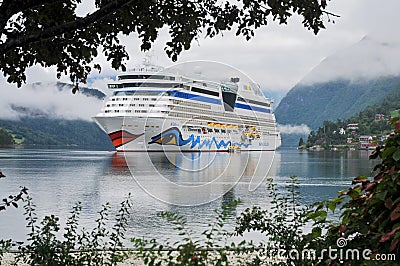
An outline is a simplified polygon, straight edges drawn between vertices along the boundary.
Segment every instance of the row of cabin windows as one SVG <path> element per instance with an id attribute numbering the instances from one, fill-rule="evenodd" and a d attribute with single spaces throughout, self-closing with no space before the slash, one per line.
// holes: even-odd
<path id="1" fill-rule="evenodd" d="M 118 113 L 122 112 L 123 114 L 123 112 L 128 113 L 133 113 L 131 112 L 138 113 L 147 113 L 147 110 L 105 110 L 105 113 Z"/>
<path id="2" fill-rule="evenodd" d="M 152 79 L 169 80 L 174 81 L 175 79 L 175 77 L 162 75 L 147 75 L 141 74 L 143 75 L 124 75 L 118 76 L 118 80 L 131 79 L 146 79 L 150 78 Z"/>
<path id="3" fill-rule="evenodd" d="M 249 99 L 245 99 L 241 97 L 237 97 L 237 100 L 242 102 L 255 104 L 267 107 L 270 107 L 270 103 L 261 102 Z"/>
<path id="4" fill-rule="evenodd" d="M 203 104 L 194 102 L 185 101 L 181 100 L 171 99 L 170 102 L 171 100 L 173 104 L 177 104 L 181 106 L 187 106 L 200 108 L 205 109 L 211 109 L 211 105 L 207 104 Z"/>
<path id="5" fill-rule="evenodd" d="M 177 106 L 179 107 L 173 107 L 172 111 L 169 115 L 169 116 L 181 118 L 193 118 L 193 117 L 197 118 L 204 117 L 204 119 L 217 118 L 219 117 L 228 123 L 236 124 L 237 123 L 243 123 L 243 120 L 247 122 L 258 126 L 260 125 L 267 126 L 271 126 L 275 124 L 271 123 L 260 123 L 258 120 L 254 119 L 242 119 L 239 117 L 234 118 L 234 117 L 230 118 L 226 116 L 226 113 L 222 114 L 221 112 L 220 114 L 212 111 L 202 110 L 190 110 L 190 108 L 181 107 Z M 203 114 L 199 116 L 198 114 Z"/>
<path id="6" fill-rule="evenodd" d="M 142 85 L 147 85 L 146 87 L 170 88 L 172 89 L 175 88 L 182 88 L 186 90 L 191 90 L 191 91 L 209 95 L 219 97 L 219 91 L 214 91 L 207 89 L 196 87 L 191 87 L 187 85 L 179 84 L 170 84 L 166 83 L 158 84 L 158 87 L 154 84 L 148 83 L 147 84 L 143 83 L 129 83 L 125 84 L 109 84 L 109 88 L 115 89 L 116 88 L 135 87 L 139 87 Z M 168 91 L 164 92 L 154 91 L 133 90 L 131 91 L 115 91 L 112 96 L 132 96 L 136 94 L 143 95 L 163 95 L 165 94 L 169 95 L 173 94 L 173 91 Z"/>
<path id="7" fill-rule="evenodd" d="M 127 98 L 112 98 L 111 101 L 126 101 L 129 99 Z M 156 98 L 142 98 L 143 101 L 155 101 L 158 99 Z M 130 100 L 138 101 L 141 99 L 139 98 L 133 98 Z"/>
<path id="8" fill-rule="evenodd" d="M 183 84 L 169 83 L 163 83 L 145 82 L 127 82 L 129 83 L 112 84 L 108 84 L 108 88 L 112 89 L 123 88 L 137 88 L 144 87 L 163 88 L 183 88 Z"/>
<path id="9" fill-rule="evenodd" d="M 189 127 L 191 126 L 185 127 L 184 125 L 183 130 L 183 131 L 192 132 L 202 133 L 205 134 L 209 133 L 226 134 L 231 134 L 233 133 L 238 134 L 239 132 L 238 130 L 230 129 L 226 129 L 212 128 L 204 127 L 200 128 L 194 127 Z"/>
<path id="10" fill-rule="evenodd" d="M 117 106 L 122 107 L 127 106 L 129 105 L 127 104 L 107 104 L 106 107 L 115 107 Z M 145 104 L 138 104 L 139 107 L 145 107 Z M 155 107 L 155 104 L 149 104 L 148 107 Z M 133 107 L 137 105 L 135 104 L 131 104 L 133 103 L 129 104 L 130 107 Z"/>

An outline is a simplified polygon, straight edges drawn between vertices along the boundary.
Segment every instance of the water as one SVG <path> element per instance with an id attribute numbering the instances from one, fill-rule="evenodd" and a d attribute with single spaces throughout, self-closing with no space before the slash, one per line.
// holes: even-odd
<path id="1" fill-rule="evenodd" d="M 53 214 L 60 217 L 61 223 L 65 221 L 76 202 L 82 202 L 81 225 L 87 228 L 92 228 L 103 203 L 110 202 L 113 216 L 119 203 L 125 199 L 128 193 L 132 193 L 133 207 L 128 227 L 128 236 L 142 236 L 159 239 L 174 238 L 176 233 L 168 223 L 157 216 L 157 212 L 164 210 L 180 213 L 188 218 L 188 223 L 195 233 L 202 232 L 215 217 L 214 209 L 220 208 L 221 204 L 240 198 L 243 202 L 233 213 L 228 225 L 234 225 L 234 216 L 252 205 L 268 206 L 269 201 L 264 178 L 267 172 L 282 190 L 291 175 L 296 174 L 300 183 L 301 203 L 306 204 L 335 197 L 337 191 L 347 188 L 357 175 L 371 175 L 371 170 L 376 162 L 368 160 L 368 151 L 326 152 L 312 152 L 283 149 L 273 153 L 244 152 L 235 154 L 221 153 L 182 154 L 169 152 L 168 157 L 161 153 L 150 153 L 148 156 L 140 153 L 131 153 L 126 156 L 122 153 L 99 151 L 3 149 L 0 153 L 0 168 L 7 177 L 0 179 L 0 198 L 17 194 L 21 185 L 27 187 L 35 205 L 39 220 L 46 215 Z M 17 209 L 11 207 L 0 213 L 0 239 L 25 240 L 27 231 L 22 206 Z"/>

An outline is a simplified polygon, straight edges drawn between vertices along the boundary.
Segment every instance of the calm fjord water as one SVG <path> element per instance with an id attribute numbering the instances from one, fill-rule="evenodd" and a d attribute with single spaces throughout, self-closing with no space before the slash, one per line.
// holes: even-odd
<path id="1" fill-rule="evenodd" d="M 190 227 L 198 232 L 203 231 L 214 218 L 214 209 L 219 208 L 223 202 L 228 202 L 236 198 L 240 198 L 244 202 L 236 208 L 236 214 L 253 205 L 268 206 L 269 200 L 266 190 L 265 181 L 255 190 L 249 189 L 255 174 L 266 173 L 282 188 L 293 174 L 297 175 L 300 183 L 301 201 L 305 204 L 334 197 L 337 191 L 349 186 L 353 178 L 359 175 L 370 175 L 375 162 L 368 159 L 368 151 L 325 152 L 311 152 L 286 149 L 277 150 L 271 168 L 268 161 L 270 157 L 260 159 L 260 153 L 248 153 L 244 152 L 235 154 L 217 153 L 187 154 L 172 153 L 166 156 L 162 153 L 150 153 L 149 158 L 154 168 L 167 182 L 196 185 L 206 183 L 211 185 L 205 190 L 200 191 L 201 195 L 185 190 L 173 189 L 160 183 L 143 159 L 143 155 L 139 153 L 131 153 L 125 157 L 123 153 L 96 151 L 26 149 L 1 149 L 0 154 L 0 168 L 7 177 L 0 179 L 0 198 L 19 193 L 19 186 L 26 186 L 36 206 L 36 212 L 39 218 L 52 214 L 59 216 L 61 221 L 65 221 L 75 203 L 79 201 L 82 205 L 81 224 L 88 228 L 92 227 L 102 204 L 110 202 L 112 207 L 111 220 L 121 201 L 125 199 L 128 193 L 132 194 L 133 207 L 127 236 L 145 236 L 151 238 L 173 238 L 176 233 L 169 224 L 157 216 L 158 211 L 166 210 L 180 213 L 187 217 Z M 0 239 L 25 240 L 27 231 L 22 206 L 17 209 L 10 208 L 0 213 Z M 191 206 L 181 206 L 187 201 Z M 208 171 L 197 171 L 206 167 Z M 152 195 L 148 194 L 144 189 L 150 191 Z M 222 179 L 214 179 L 221 175 Z M 233 217 L 229 224 L 234 223 Z M 133 178 L 133 172 L 137 179 Z M 203 204 L 191 204 L 207 202 Z"/>

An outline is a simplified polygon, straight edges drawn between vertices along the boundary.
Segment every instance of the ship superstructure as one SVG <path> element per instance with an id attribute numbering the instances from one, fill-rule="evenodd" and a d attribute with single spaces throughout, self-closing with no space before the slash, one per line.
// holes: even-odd
<path id="1" fill-rule="evenodd" d="M 273 101 L 264 97 L 258 85 L 242 83 L 238 78 L 227 78 L 219 81 L 211 81 L 200 77 L 195 78 L 170 72 L 154 65 L 147 64 L 119 74 L 114 81 L 107 86 L 112 91 L 112 95 L 107 99 L 103 108 L 94 118 L 98 125 L 107 133 L 118 151 L 226 151 L 231 149 L 240 150 L 274 150 L 281 145 L 280 135 L 276 128 L 276 120 L 272 111 Z"/>

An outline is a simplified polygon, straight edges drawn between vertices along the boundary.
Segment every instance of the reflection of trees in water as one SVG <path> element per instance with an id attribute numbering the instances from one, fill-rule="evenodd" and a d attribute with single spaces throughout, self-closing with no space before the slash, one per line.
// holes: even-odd
<path id="1" fill-rule="evenodd" d="M 235 193 L 235 188 L 233 187 L 232 189 L 225 193 L 222 197 L 221 206 L 225 205 L 230 207 L 226 209 L 226 210 L 229 217 L 236 217 L 237 211 L 236 205 L 232 204 L 237 200 Z"/>

